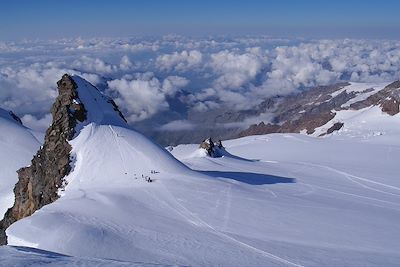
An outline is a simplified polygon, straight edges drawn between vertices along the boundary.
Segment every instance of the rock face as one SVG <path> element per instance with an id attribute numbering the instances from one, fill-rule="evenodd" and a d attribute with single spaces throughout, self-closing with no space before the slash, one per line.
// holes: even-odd
<path id="1" fill-rule="evenodd" d="M 71 76 L 65 74 L 57 83 L 59 94 L 54 103 L 51 110 L 53 120 L 51 125 L 46 132 L 44 143 L 32 160 L 30 166 L 22 168 L 17 171 L 18 175 L 18 181 L 14 189 L 15 199 L 15 203 L 6 213 L 2 221 L 0 221 L 0 244 L 5 245 L 7 242 L 5 231 L 11 224 L 23 218 L 31 215 L 37 210 L 44 206 L 53 202 L 59 198 L 58 191 L 65 186 L 64 177 L 70 173 L 71 169 L 70 161 L 71 163 L 70 153 L 72 148 L 68 141 L 72 139 L 77 133 L 77 125 L 84 122 L 87 123 L 88 111 L 78 93 L 78 86 Z M 84 95 L 96 95 L 90 100 L 96 102 L 103 101 L 109 113 L 115 113 L 117 118 L 125 120 L 114 102 L 104 96 L 94 87 L 85 81 L 84 90 L 94 90 L 97 92 L 84 92 Z M 84 79 L 77 77 L 80 82 Z"/>

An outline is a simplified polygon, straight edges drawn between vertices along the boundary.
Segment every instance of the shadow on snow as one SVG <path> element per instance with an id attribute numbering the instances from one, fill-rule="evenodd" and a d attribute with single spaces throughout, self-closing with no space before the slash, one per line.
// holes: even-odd
<path id="1" fill-rule="evenodd" d="M 209 176 L 219 178 L 226 178 L 253 185 L 275 184 L 280 183 L 295 183 L 297 179 L 293 178 L 283 177 L 271 175 L 257 173 L 243 172 L 238 172 L 218 171 L 199 171 L 202 173 Z"/>

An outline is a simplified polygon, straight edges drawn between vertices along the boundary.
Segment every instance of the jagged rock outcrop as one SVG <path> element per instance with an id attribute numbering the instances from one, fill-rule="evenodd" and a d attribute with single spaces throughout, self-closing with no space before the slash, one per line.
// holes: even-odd
<path id="1" fill-rule="evenodd" d="M 53 119 L 52 123 L 46 132 L 44 143 L 32 160 L 30 166 L 22 168 L 17 171 L 18 175 L 18 181 L 14 189 L 15 199 L 15 203 L 6 213 L 2 221 L 0 221 L 0 244 L 6 244 L 6 239 L 5 230 L 13 223 L 23 218 L 31 215 L 37 210 L 44 206 L 53 202 L 59 198 L 58 191 L 65 186 L 64 178 L 71 172 L 71 146 L 68 142 L 77 134 L 79 124 L 88 123 L 88 107 L 86 107 L 79 94 L 78 86 L 73 77 L 66 74 L 57 82 L 58 92 L 59 94 L 54 103 L 51 110 Z M 85 91 L 81 91 L 86 97 L 85 101 L 101 106 L 101 109 L 107 108 L 107 111 L 99 110 L 99 112 L 108 113 L 115 113 L 119 120 L 125 121 L 116 104 L 110 99 L 104 96 L 93 86 L 78 76 L 76 79 L 82 83 Z M 95 117 L 96 113 L 91 115 Z M 87 92 L 91 90 L 94 92 Z"/>
<path id="2" fill-rule="evenodd" d="M 221 157 L 223 154 L 224 146 L 223 148 L 222 141 L 220 140 L 214 143 L 211 137 L 210 137 L 206 139 L 200 144 L 199 148 L 204 149 L 207 153 L 208 156 L 213 157 Z"/>

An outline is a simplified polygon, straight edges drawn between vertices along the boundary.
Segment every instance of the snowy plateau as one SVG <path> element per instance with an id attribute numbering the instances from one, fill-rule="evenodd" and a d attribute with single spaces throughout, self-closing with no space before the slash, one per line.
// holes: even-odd
<path id="1" fill-rule="evenodd" d="M 322 137 L 299 134 L 274 134 L 251 136 L 222 142 L 226 151 L 222 157 L 212 158 L 198 148 L 198 144 L 176 146 L 167 151 L 109 114 L 102 113 L 104 109 L 93 95 L 94 87 L 81 78 L 74 76 L 82 102 L 86 105 L 89 121 L 81 125 L 78 134 L 69 142 L 72 147 L 73 169 L 65 179 L 67 186 L 59 192 L 59 199 L 7 228 L 8 246 L 0 247 L 0 266 L 252 266 L 400 266 L 400 113 L 393 116 L 384 113 L 376 106 L 355 110 L 340 110 L 334 119 L 344 121 L 344 128 Z M 40 145 L 41 138 L 2 111 L 0 115 L 0 210 L 3 214 L 13 203 L 13 186 L 17 181 L 16 169 L 26 165 Z M 315 132 L 324 132 L 336 121 L 330 121 Z M 145 177 L 150 177 L 154 182 L 146 182 Z"/>

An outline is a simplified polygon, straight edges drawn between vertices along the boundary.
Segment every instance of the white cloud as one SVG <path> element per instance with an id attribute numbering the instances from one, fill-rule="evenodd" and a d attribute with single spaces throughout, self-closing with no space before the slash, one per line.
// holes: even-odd
<path id="1" fill-rule="evenodd" d="M 185 50 L 179 53 L 177 52 L 170 54 L 165 54 L 158 56 L 156 60 L 156 64 L 158 68 L 165 71 L 169 71 L 174 70 L 180 72 L 189 70 L 194 67 L 199 65 L 202 61 L 202 53 L 197 50 L 193 50 L 189 51 Z"/>
<path id="2" fill-rule="evenodd" d="M 124 55 L 121 59 L 120 64 L 120 66 L 119 64 L 121 70 L 126 71 L 130 70 L 133 66 L 133 64 L 127 55 Z"/>
<path id="3" fill-rule="evenodd" d="M 0 102 L 3 108 L 15 111 L 20 114 L 49 112 L 51 104 L 57 95 L 56 82 L 65 72 L 64 70 L 53 68 L 45 68 L 38 64 L 33 64 L 27 67 L 17 69 L 9 67 L 0 69 Z"/>
<path id="4" fill-rule="evenodd" d="M 159 45 L 152 43 L 147 42 L 144 42 L 140 43 L 136 43 L 130 44 L 132 43 L 127 43 L 121 44 L 121 47 L 126 50 L 128 50 L 134 52 L 152 51 L 156 51 L 159 49 Z"/>
<path id="5" fill-rule="evenodd" d="M 188 80 L 184 78 L 176 76 L 168 76 L 162 83 L 151 73 L 137 74 L 135 79 L 130 79 L 134 77 L 125 76 L 124 78 L 112 80 L 108 82 L 108 93 L 116 96 L 115 100 L 119 106 L 125 110 L 129 121 L 134 122 L 149 118 L 150 117 L 160 111 L 168 109 L 169 107 L 166 97 L 173 95 L 182 87 L 188 85 Z"/>
<path id="6" fill-rule="evenodd" d="M 107 93 L 118 99 L 120 105 L 133 121 L 149 118 L 158 112 L 168 109 L 167 99 L 183 88 L 189 90 L 189 94 L 185 94 L 179 97 L 194 111 L 205 111 L 218 108 L 248 109 L 267 97 L 278 94 L 289 94 L 310 86 L 334 83 L 343 80 L 362 82 L 392 81 L 400 77 L 400 41 L 370 40 L 324 40 L 304 41 L 281 39 L 273 39 L 264 36 L 233 38 L 218 37 L 196 38 L 172 35 L 162 38 L 81 38 L 46 41 L 0 42 L 0 106 L 14 111 L 22 117 L 30 114 L 32 123 L 42 124 L 37 118 L 42 118 L 49 112 L 57 92 L 55 83 L 65 72 L 78 74 L 96 85 L 102 85 L 107 79 L 111 79 Z"/>
<path id="7" fill-rule="evenodd" d="M 81 71 L 87 72 L 91 72 L 101 74 L 108 74 L 113 73 L 118 71 L 118 67 L 115 65 L 109 64 L 98 58 L 94 58 L 86 56 L 82 56 L 80 59 L 74 61 L 73 60 L 72 67 Z"/>
<path id="8" fill-rule="evenodd" d="M 206 101 L 200 102 L 197 102 L 193 105 L 191 109 L 198 112 L 204 112 L 209 110 L 216 109 L 220 107 L 220 104 L 214 101 L 210 100 Z"/>
<path id="9" fill-rule="evenodd" d="M 172 131 L 191 130 L 195 128 L 196 126 L 196 125 L 186 120 L 177 120 L 170 122 L 161 126 L 159 130 Z"/>
<path id="10" fill-rule="evenodd" d="M 240 87 L 254 78 L 260 71 L 264 64 L 266 64 L 266 58 L 264 58 L 260 49 L 258 48 L 249 49 L 249 53 L 240 54 L 232 52 L 226 50 L 211 55 L 211 60 L 210 65 L 216 73 L 221 75 L 214 81 L 214 85 L 218 88 L 236 88 Z"/>
<path id="11" fill-rule="evenodd" d="M 187 86 L 189 84 L 189 80 L 183 77 L 177 76 L 169 76 L 165 79 L 164 80 L 162 86 L 162 91 L 167 95 L 174 95 L 177 91 L 183 87 Z"/>
<path id="12" fill-rule="evenodd" d="M 118 92 L 118 96 L 115 100 L 119 106 L 128 111 L 128 121 L 133 122 L 145 119 L 153 115 L 158 111 L 163 110 L 168 108 L 168 104 L 165 100 L 165 96 L 162 94 L 161 85 L 158 79 L 154 78 L 150 80 L 135 80 L 117 79 L 108 82 L 109 89 L 113 91 Z"/>
<path id="13" fill-rule="evenodd" d="M 29 114 L 25 114 L 21 119 L 22 123 L 27 127 L 39 132 L 45 132 L 47 128 L 48 128 L 52 121 L 52 116 L 51 114 L 47 114 L 43 117 L 39 119 Z"/>

